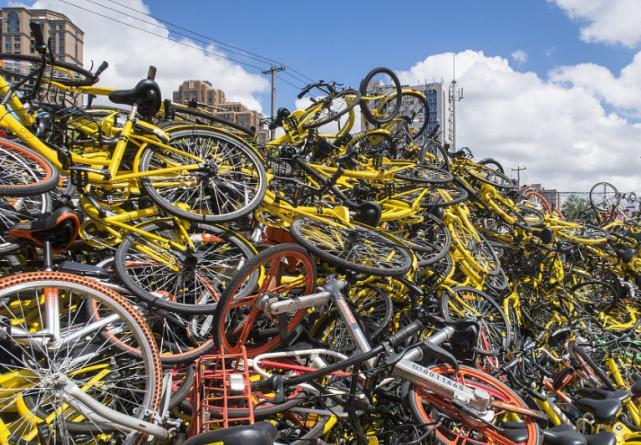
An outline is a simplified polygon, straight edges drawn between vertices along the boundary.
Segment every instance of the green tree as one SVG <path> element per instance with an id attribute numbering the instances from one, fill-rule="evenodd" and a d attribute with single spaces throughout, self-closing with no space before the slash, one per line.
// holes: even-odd
<path id="1" fill-rule="evenodd" d="M 586 214 L 591 208 L 589 201 L 585 198 L 581 196 L 577 195 L 570 195 L 567 200 L 563 203 L 562 207 L 562 211 L 565 217 L 572 220 L 577 219 L 584 218 Z"/>

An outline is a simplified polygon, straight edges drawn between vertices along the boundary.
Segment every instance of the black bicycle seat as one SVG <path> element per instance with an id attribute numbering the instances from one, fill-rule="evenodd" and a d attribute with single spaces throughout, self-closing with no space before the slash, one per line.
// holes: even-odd
<path id="1" fill-rule="evenodd" d="M 272 445 L 276 436 L 277 431 L 271 423 L 262 422 L 251 425 L 236 426 L 212 431 L 193 436 L 186 440 L 182 445 L 192 445 L 210 443 L 223 443 L 226 445 Z"/>
<path id="2" fill-rule="evenodd" d="M 162 104 L 161 93 L 159 86 L 154 80 L 146 79 L 142 79 L 133 89 L 123 90 L 117 90 L 110 93 L 108 97 L 113 103 L 127 105 L 132 105 L 137 104 L 139 113 L 144 116 L 153 116 L 158 112 Z"/>
<path id="3" fill-rule="evenodd" d="M 615 399 L 605 399 L 581 398 L 574 402 L 575 406 L 582 412 L 589 412 L 594 415 L 595 419 L 599 422 L 603 422 L 607 423 L 613 421 L 623 406 L 621 400 Z"/>
<path id="4" fill-rule="evenodd" d="M 44 215 L 33 221 L 17 223 L 9 232 L 9 236 L 19 239 L 27 240 L 38 246 L 42 246 L 45 241 L 50 241 L 53 248 L 67 248 L 78 236 L 81 221 L 78 215 L 69 207 L 64 206 L 59 208 L 52 213 Z"/>
<path id="5" fill-rule="evenodd" d="M 616 445 L 617 439 L 616 441 L 616 436 L 612 433 L 608 431 L 603 431 L 596 434 L 590 435 L 586 435 L 587 445 Z"/>
<path id="6" fill-rule="evenodd" d="M 573 429 L 570 425 L 560 425 L 544 430 L 543 431 L 543 445 L 586 445 L 587 441 L 586 437 Z"/>
<path id="7" fill-rule="evenodd" d="M 624 390 L 620 390 L 610 391 L 598 388 L 586 387 L 578 389 L 578 392 L 582 397 L 586 397 L 596 399 L 614 399 L 622 401 L 622 402 L 630 397 L 630 393 Z"/>

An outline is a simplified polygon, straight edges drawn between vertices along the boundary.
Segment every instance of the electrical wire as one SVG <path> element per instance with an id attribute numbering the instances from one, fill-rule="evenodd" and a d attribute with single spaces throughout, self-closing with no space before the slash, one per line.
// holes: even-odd
<path id="1" fill-rule="evenodd" d="M 199 40 L 182 33 L 172 30 L 176 34 L 191 38 L 205 44 L 214 42 L 225 51 L 246 57 L 259 62 L 285 66 L 287 69 L 286 73 L 291 76 L 304 83 L 316 81 L 315 80 L 289 65 L 283 63 L 279 61 L 239 47 L 189 29 L 180 25 L 158 17 L 144 11 L 139 10 L 115 0 L 107 0 L 108 2 L 122 7 L 130 11 L 140 14 L 177 29 L 206 40 Z M 116 9 L 108 7 L 92 0 L 84 0 L 113 11 L 134 18 L 134 17 Z M 153 22 L 146 21 L 144 22 L 156 26 Z"/>

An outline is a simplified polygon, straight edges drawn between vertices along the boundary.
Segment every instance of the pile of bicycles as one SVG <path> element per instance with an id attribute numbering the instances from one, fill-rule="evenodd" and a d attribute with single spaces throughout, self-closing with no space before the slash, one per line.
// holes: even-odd
<path id="1" fill-rule="evenodd" d="M 609 445 L 641 440 L 641 340 L 639 336 L 639 287 L 641 283 L 641 224 L 592 193 L 596 217 L 570 221 L 534 190 L 518 190 L 495 159 L 475 160 L 470 149 L 449 150 L 438 142 L 438 127 L 428 129 L 430 110 L 424 93 L 402 87 L 392 70 L 377 67 L 365 76 L 357 90 L 322 81 L 305 87 L 298 98 L 309 97 L 309 107 L 299 110 L 280 109 L 269 126 L 281 135 L 264 145 L 257 144 L 256 129 L 244 129 L 198 107 L 162 100 L 154 69 L 131 90 L 115 90 L 96 85 L 107 63 L 92 72 L 54 60 L 37 26 L 33 26 L 37 56 L 0 55 L 0 432 L 0 444 L 210 444 L 374 444 L 465 443 Z"/>

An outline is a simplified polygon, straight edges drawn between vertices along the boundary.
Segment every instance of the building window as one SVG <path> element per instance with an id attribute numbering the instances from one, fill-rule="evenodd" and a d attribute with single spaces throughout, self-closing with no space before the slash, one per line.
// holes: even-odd
<path id="1" fill-rule="evenodd" d="M 7 32 L 12 33 L 16 33 L 20 32 L 20 22 L 18 14 L 14 11 L 10 11 L 8 15 L 7 28 Z"/>
<path id="2" fill-rule="evenodd" d="M 22 48 L 21 47 L 20 43 L 15 43 L 14 46 L 14 50 L 18 51 Z"/>

